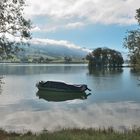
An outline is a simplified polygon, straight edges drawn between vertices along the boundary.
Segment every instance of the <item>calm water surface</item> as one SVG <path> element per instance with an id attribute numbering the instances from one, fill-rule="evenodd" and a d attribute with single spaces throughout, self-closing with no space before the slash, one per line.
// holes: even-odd
<path id="1" fill-rule="evenodd" d="M 28 130 L 35 131 L 40 131 L 46 129 L 51 131 L 56 130 L 63 128 L 87 128 L 108 127 L 112 126 L 118 130 L 130 129 L 135 126 L 136 127 L 140 127 L 140 81 L 138 80 L 140 76 L 136 74 L 131 72 L 129 68 L 125 68 L 120 70 L 102 71 L 89 71 L 87 65 L 83 64 L 64 65 L 64 64 L 37 65 L 31 64 L 0 64 L 0 76 L 3 77 L 1 81 L 0 88 L 0 128 L 3 128 L 7 130 L 20 131 L 24 131 Z M 88 91 L 86 92 L 87 96 L 83 95 L 78 96 L 72 95 L 73 96 L 64 95 L 52 97 L 48 96 L 42 97 L 38 96 L 38 91 L 34 84 L 41 80 L 57 80 L 64 81 L 69 83 L 82 84 L 87 84 L 90 89 L 92 89 L 91 96 Z"/>

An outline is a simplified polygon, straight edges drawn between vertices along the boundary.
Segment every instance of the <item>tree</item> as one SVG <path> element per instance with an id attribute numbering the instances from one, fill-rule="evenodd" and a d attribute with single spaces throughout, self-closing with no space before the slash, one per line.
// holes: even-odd
<path id="1" fill-rule="evenodd" d="M 128 31 L 128 35 L 125 37 L 124 42 L 124 47 L 128 49 L 129 50 L 130 62 L 135 69 L 140 69 L 140 30 L 138 27 L 138 29 L 130 31 Z M 137 19 L 139 26 L 140 24 L 140 9 L 137 9 L 136 12 L 136 19 Z"/>
<path id="2" fill-rule="evenodd" d="M 140 8 L 136 10 L 136 18 L 140 26 Z"/>
<path id="3" fill-rule="evenodd" d="M 87 55 L 86 59 L 89 60 L 89 66 L 94 67 L 98 68 L 97 67 L 101 68 L 110 67 L 111 67 L 115 68 L 113 67 L 121 67 L 124 62 L 123 58 L 120 52 L 107 48 L 98 48 L 96 49 L 91 53 Z"/>
<path id="4" fill-rule="evenodd" d="M 24 18 L 24 14 L 23 10 L 25 5 L 25 1 L 23 0 L 1 0 L 0 3 L 0 52 L 1 56 L 5 56 L 6 57 L 11 54 L 16 52 L 20 50 L 16 47 L 20 44 L 15 41 L 12 41 L 6 36 L 9 35 L 13 37 L 17 37 L 21 39 L 21 41 L 24 39 L 29 40 L 27 39 L 31 39 L 30 28 L 31 30 L 31 21 Z"/>
<path id="5" fill-rule="evenodd" d="M 65 63 L 70 63 L 72 60 L 72 58 L 67 56 L 64 57 Z"/>

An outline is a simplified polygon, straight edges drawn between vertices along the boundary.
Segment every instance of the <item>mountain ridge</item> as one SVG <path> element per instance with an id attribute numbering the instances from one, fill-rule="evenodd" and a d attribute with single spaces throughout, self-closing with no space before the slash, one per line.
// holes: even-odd
<path id="1" fill-rule="evenodd" d="M 32 40 L 28 43 L 30 44 L 29 46 L 23 45 L 20 47 L 24 49 L 24 53 L 23 51 L 22 55 L 32 55 L 30 54 L 35 55 L 33 54 L 38 55 L 42 55 L 42 54 L 47 56 L 54 57 L 65 57 L 65 56 L 69 57 L 82 58 L 86 56 L 90 51 L 90 50 L 77 46 L 69 42 L 61 40 L 61 41 L 50 40 L 46 39 L 47 40 L 43 39 L 35 39 L 37 40 Z M 20 54 L 21 56 L 21 53 Z"/>

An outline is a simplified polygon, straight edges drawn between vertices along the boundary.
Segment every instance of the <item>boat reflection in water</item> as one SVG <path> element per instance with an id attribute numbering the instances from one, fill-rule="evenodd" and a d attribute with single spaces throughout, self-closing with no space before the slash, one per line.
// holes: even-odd
<path id="1" fill-rule="evenodd" d="M 58 91 L 60 92 L 55 91 L 43 90 L 38 90 L 37 94 L 36 95 L 40 98 L 38 99 L 43 99 L 47 101 L 58 102 L 70 100 L 79 99 L 83 100 L 87 99 L 88 96 L 92 94 L 91 93 L 87 94 L 86 92 L 62 92 Z"/>

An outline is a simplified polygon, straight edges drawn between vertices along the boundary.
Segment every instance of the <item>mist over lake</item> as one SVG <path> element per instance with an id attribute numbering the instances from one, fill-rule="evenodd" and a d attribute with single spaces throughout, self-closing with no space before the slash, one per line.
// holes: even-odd
<path id="1" fill-rule="evenodd" d="M 129 129 L 140 126 L 140 86 L 139 75 L 131 71 L 130 68 L 125 68 L 119 69 L 90 71 L 87 64 L 0 64 L 1 85 L 0 88 L 0 119 L 2 120 L 0 123 L 0 128 L 3 128 L 7 130 L 18 131 L 30 130 L 35 132 L 40 131 L 44 129 L 52 131 L 57 130 L 61 128 L 95 128 L 112 127 L 118 130 L 122 130 Z M 63 101 L 54 97 L 48 100 L 47 101 L 47 96 L 45 99 L 41 98 L 37 95 L 38 91 L 35 85 L 40 79 L 45 81 L 49 80 L 62 81 L 69 83 L 76 84 L 87 84 L 92 91 L 86 91 L 87 97 L 83 96 L 70 98 L 63 96 Z"/>

